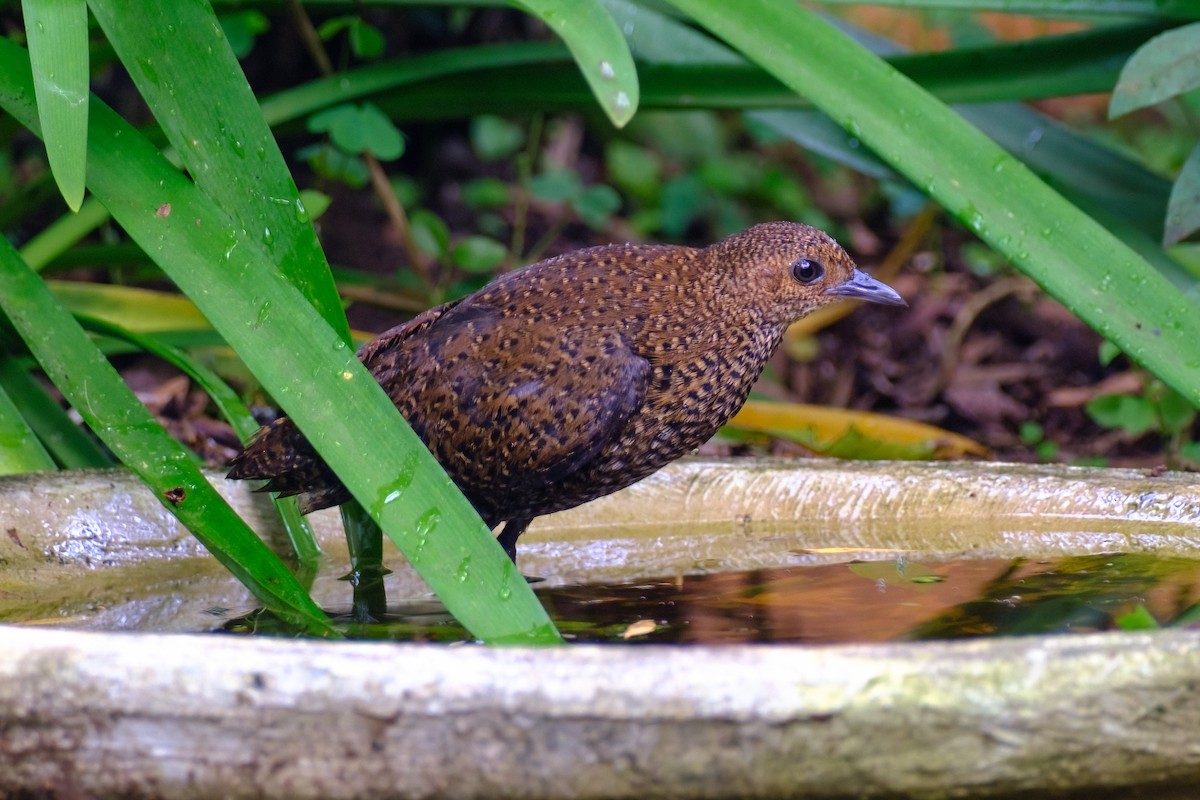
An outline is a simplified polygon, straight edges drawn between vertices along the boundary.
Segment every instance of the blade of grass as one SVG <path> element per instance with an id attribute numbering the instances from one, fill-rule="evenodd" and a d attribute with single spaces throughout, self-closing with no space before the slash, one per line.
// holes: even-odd
<path id="1" fill-rule="evenodd" d="M 73 245 L 109 219 L 108 211 L 95 198 L 83 202 L 75 213 L 64 215 L 38 233 L 21 248 L 22 257 L 32 269 L 38 272 L 55 258 L 65 252 Z"/>
<path id="2" fill-rule="evenodd" d="M 93 438 L 70 418 L 57 400 L 49 395 L 31 376 L 26 365 L 16 358 L 6 358 L 0 364 L 0 385 L 17 406 L 25 420 L 58 466 L 65 469 L 110 468 L 115 463 Z"/>
<path id="3" fill-rule="evenodd" d="M 211 332 L 213 327 L 189 299 L 174 293 L 114 284 L 95 284 L 76 281 L 46 280 L 47 284 L 57 299 L 75 314 L 91 316 L 136 333 L 155 333 L 188 331 Z"/>
<path id="4" fill-rule="evenodd" d="M 97 318 L 80 316 L 79 321 L 85 329 L 132 343 L 141 350 L 157 357 L 174 366 L 189 377 L 207 393 L 221 415 L 231 426 L 240 439 L 245 443 L 259 429 L 260 425 L 238 395 L 214 372 L 181 350 L 155 338 Z M 321 550 L 310 525 L 299 513 L 295 498 L 277 498 L 275 502 L 285 529 L 304 575 L 313 576 L 320 562 Z"/>
<path id="5" fill-rule="evenodd" d="M 118 266 L 149 267 L 152 263 L 136 244 L 127 241 L 110 244 L 77 244 L 78 237 L 69 249 L 55 256 L 42 267 L 30 266 L 40 273 L 44 274 L 49 271 L 82 266 L 87 267 L 107 267 Z"/>
<path id="6" fill-rule="evenodd" d="M 266 252 L 319 311 L 330 326 L 349 342 L 349 330 L 329 270 L 306 210 L 275 141 L 217 19 L 207 3 L 180 3 L 175 0 L 92 0 L 91 10 L 196 184 L 223 207 L 239 227 L 249 231 L 244 243 Z"/>
<path id="7" fill-rule="evenodd" d="M 1010 104 L 985 104 L 965 107 L 959 110 L 960 114 L 979 127 L 985 127 L 994 140 L 1019 157 L 1035 171 L 1050 175 L 1082 197 L 1094 198 L 1095 202 L 1119 213 L 1137 227 L 1153 237 L 1159 235 L 1170 189 L 1170 182 L 1146 170 L 1142 166 L 1104 146 L 1075 134 L 1060 124 L 1029 108 Z"/>
<path id="8" fill-rule="evenodd" d="M 78 211 L 83 200 L 86 153 L 86 140 L 89 93 L 87 15 L 86 0 L 22 0 L 28 46 L 34 73 L 36 98 L 50 167 L 64 199 L 72 211 Z"/>
<path id="9" fill-rule="evenodd" d="M 214 201 L 178 172 L 146 140 L 94 97 L 89 140 L 89 189 L 106 204 L 115 218 L 197 305 L 306 434 L 316 449 L 388 534 L 459 621 L 482 640 L 495 643 L 554 643 L 562 641 L 539 602 L 476 514 L 337 333 L 329 325 Z M 0 38 L 0 106 L 37 133 L 27 57 L 19 47 Z"/>
<path id="10" fill-rule="evenodd" d="M 205 547 L 245 584 L 266 607 L 315 635 L 335 635 L 324 615 L 275 556 L 223 500 L 193 464 L 187 451 L 161 428 L 92 343 L 74 318 L 52 297 L 42 282 L 23 262 L 7 240 L 0 240 L 0 305 L 48 376 L 106 445 L 150 486 L 158 499 L 189 527 Z"/>
<path id="11" fill-rule="evenodd" d="M 872 0 L 872 4 L 887 6 L 923 8 L 960 9 L 968 11 L 999 11 L 1017 14 L 1026 14 L 1059 17 L 1111 15 L 1190 19 L 1200 18 L 1200 7 L 1192 0 Z M 818 0 L 825 5 L 843 5 L 860 4 L 862 0 Z"/>
<path id="12" fill-rule="evenodd" d="M 1087 30 L 1081 32 L 973 47 L 958 47 L 944 52 L 900 55 L 887 59 L 901 72 L 947 103 L 993 102 L 999 100 L 1029 100 L 1068 95 L 1110 91 L 1128 58 L 1144 43 L 1165 29 L 1167 23 L 1152 22 Z"/>
<path id="13" fill-rule="evenodd" d="M 0 359 L 0 475 L 7 475 L 56 470 L 57 466 L 5 388 L 4 373 L 24 370 L 11 355 L 2 355 Z"/>
<path id="14" fill-rule="evenodd" d="M 1023 165 L 955 113 L 818 16 L 785 0 L 746 0 L 736 9 L 713 0 L 670 0 L 680 8 L 818 106 L 1025 272 L 1070 310 L 1192 402 L 1200 405 L 1200 357 L 1194 344 L 1200 340 L 1200 307 L 1183 298 L 1167 280 L 1099 224 L 1054 192 Z"/>
<path id="15" fill-rule="evenodd" d="M 513 4 L 536 16 L 556 33 L 568 46 L 581 72 L 605 113 L 616 127 L 620 128 L 629 122 L 638 108 L 639 96 L 638 74 L 627 44 L 611 15 L 595 0 L 513 0 Z"/>
<path id="16" fill-rule="evenodd" d="M 383 92 L 408 84 L 463 72 L 486 72 L 514 65 L 569 61 L 569 51 L 558 42 L 527 43 L 486 45 L 431 53 L 395 61 L 385 62 L 314 80 L 291 89 L 284 90 L 262 100 L 261 109 L 264 118 L 272 126 L 302 118 L 316 110 Z"/>
<path id="17" fill-rule="evenodd" d="M 179 349 L 159 341 L 155 337 L 142 334 L 102 319 L 77 314 L 78 321 L 85 330 L 126 341 L 136 346 L 139 350 L 159 358 L 177 368 L 191 379 L 209 395 L 219 413 L 231 426 L 239 437 L 244 440 L 253 435 L 260 426 L 238 395 L 215 373 Z"/>

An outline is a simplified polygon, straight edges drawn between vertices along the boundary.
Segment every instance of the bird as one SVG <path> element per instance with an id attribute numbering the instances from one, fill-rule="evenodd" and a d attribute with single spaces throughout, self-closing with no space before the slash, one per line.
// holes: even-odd
<path id="1" fill-rule="evenodd" d="M 497 540 L 515 564 L 517 539 L 536 517 L 577 506 L 629 486 L 703 444 L 739 410 L 789 325 L 829 302 L 852 299 L 896 306 L 907 305 L 896 291 L 858 269 L 848 253 L 827 234 L 803 223 L 761 223 L 703 248 L 647 244 L 611 244 L 571 251 L 502 275 L 474 293 L 429 310 L 379 335 L 359 350 L 358 357 L 486 523 L 493 531 L 502 524 Z M 303 513 L 347 502 L 351 495 L 289 417 L 282 417 L 262 428 L 230 463 L 229 479 L 268 481 L 259 490 L 297 496 Z"/>

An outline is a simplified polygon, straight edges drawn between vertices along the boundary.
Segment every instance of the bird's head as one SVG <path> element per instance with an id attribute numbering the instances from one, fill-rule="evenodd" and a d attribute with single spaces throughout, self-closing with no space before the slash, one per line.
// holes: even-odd
<path id="1" fill-rule="evenodd" d="M 716 264 L 734 280 L 739 292 L 748 292 L 745 299 L 759 310 L 768 321 L 778 324 L 788 324 L 829 303 L 844 299 L 855 299 L 902 307 L 907 304 L 894 290 L 859 270 L 844 249 L 825 233 L 810 226 L 789 222 L 774 222 L 757 225 L 714 244 L 710 250 Z"/>

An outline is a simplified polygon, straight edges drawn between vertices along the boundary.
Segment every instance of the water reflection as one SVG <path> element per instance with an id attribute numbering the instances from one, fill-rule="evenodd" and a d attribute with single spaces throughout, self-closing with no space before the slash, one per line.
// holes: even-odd
<path id="1" fill-rule="evenodd" d="M 1041 560 L 967 560 L 918 564 L 903 559 L 678 577 L 624 584 L 545 588 L 537 592 L 565 638 L 579 642 L 673 642 L 706 643 L 784 642 L 817 644 L 1109 630 L 1132 625 L 1196 624 L 1200 599 L 1200 561 L 1133 554 L 1118 554 Z M 393 604 L 377 623 L 361 623 L 344 614 L 342 626 L 350 636 L 375 639 L 433 641 L 466 640 L 467 635 L 436 602 Z M 225 630 L 270 633 L 274 628 L 269 619 L 254 616 L 228 622 Z"/>

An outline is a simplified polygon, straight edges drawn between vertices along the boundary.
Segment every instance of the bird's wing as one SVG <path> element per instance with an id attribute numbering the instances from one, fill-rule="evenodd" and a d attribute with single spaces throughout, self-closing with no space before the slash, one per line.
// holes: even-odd
<path id="1" fill-rule="evenodd" d="M 398 367 L 403 366 L 403 360 L 408 352 L 404 346 L 404 342 L 430 328 L 452 309 L 463 301 L 459 300 L 431 308 L 408 321 L 400 324 L 382 333 L 362 346 L 357 353 L 358 357 L 372 374 L 379 380 L 382 373 L 394 372 Z"/>
<path id="2" fill-rule="evenodd" d="M 476 303 L 447 312 L 421 335 L 421 352 L 414 354 L 424 366 L 406 374 L 412 394 L 406 415 L 450 473 L 479 491 L 532 491 L 554 484 L 585 466 L 622 431 L 627 421 L 644 403 L 651 371 L 650 364 L 634 352 L 619 333 L 573 326 L 532 326 L 525 320 Z"/>

